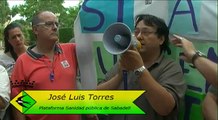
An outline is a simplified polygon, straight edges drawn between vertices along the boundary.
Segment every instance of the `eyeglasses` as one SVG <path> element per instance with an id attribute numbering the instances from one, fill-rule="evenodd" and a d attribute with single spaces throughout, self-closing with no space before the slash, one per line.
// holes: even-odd
<path id="1" fill-rule="evenodd" d="M 137 36 L 138 36 L 140 32 L 142 36 L 143 35 L 147 36 L 151 34 L 156 33 L 156 31 L 152 31 L 147 29 L 140 29 L 142 30 L 138 29 L 135 29 L 134 33 L 136 37 Z"/>
<path id="2" fill-rule="evenodd" d="M 59 27 L 59 23 L 58 22 L 48 21 L 47 22 L 43 22 L 36 24 L 36 26 L 39 25 L 44 25 L 44 26 L 49 28 L 54 27 L 54 26 Z"/>

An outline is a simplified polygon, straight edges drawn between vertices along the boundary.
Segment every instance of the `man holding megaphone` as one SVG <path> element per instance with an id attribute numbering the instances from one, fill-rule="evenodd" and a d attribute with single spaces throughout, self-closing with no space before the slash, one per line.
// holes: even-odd
<path id="1" fill-rule="evenodd" d="M 168 49 L 169 31 L 168 27 L 163 20 L 155 16 L 146 14 L 147 15 L 140 15 L 136 16 L 135 23 L 135 29 L 134 33 L 136 38 L 141 44 L 141 48 L 137 50 L 136 48 L 130 47 L 122 53 L 119 61 L 106 75 L 105 81 L 101 83 L 97 86 L 97 89 L 109 89 L 113 90 L 118 89 L 124 89 L 123 82 L 123 70 L 127 71 L 127 83 L 128 89 L 135 90 L 145 90 L 147 91 L 134 102 L 147 114 L 143 115 L 109 115 L 109 120 L 126 120 L 124 119 L 133 120 L 177 120 L 178 116 L 179 106 L 186 89 L 186 85 L 183 79 L 183 75 L 182 70 L 179 64 L 168 58 L 164 57 L 164 52 Z M 120 30 L 126 30 L 122 29 L 116 28 Z"/>

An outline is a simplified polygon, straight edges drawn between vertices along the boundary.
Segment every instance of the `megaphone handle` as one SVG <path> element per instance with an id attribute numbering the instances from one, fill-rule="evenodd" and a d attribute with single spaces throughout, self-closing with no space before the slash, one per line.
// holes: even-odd
<path id="1" fill-rule="evenodd" d="M 125 70 L 123 70 L 123 76 L 124 86 L 124 90 L 127 90 L 128 88 L 127 75 L 127 71 Z"/>

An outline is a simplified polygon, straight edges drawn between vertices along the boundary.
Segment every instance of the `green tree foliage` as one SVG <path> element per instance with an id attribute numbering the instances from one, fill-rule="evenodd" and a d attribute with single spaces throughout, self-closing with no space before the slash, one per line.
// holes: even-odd
<path id="1" fill-rule="evenodd" d="M 0 32 L 1 32 L 0 36 L 0 40 L 3 40 L 3 35 L 2 35 L 4 27 L 4 25 L 6 22 L 10 22 L 11 18 L 18 14 L 23 18 L 19 20 L 14 21 L 21 24 L 24 31 L 24 34 L 27 40 L 30 44 L 33 44 L 35 40 L 34 39 L 34 35 L 32 34 L 31 25 L 31 21 L 33 14 L 39 11 L 48 10 L 53 12 L 58 16 L 60 24 L 60 31 L 64 30 L 63 31 L 69 30 L 68 32 L 60 32 L 60 39 L 61 37 L 60 42 L 66 42 L 71 38 L 70 36 L 74 37 L 73 33 L 74 19 L 75 21 L 77 15 L 79 11 L 81 2 L 78 5 L 78 6 L 66 8 L 62 5 L 64 2 L 64 0 L 24 0 L 24 4 L 19 5 L 12 7 L 11 11 L 10 9 L 7 0 L 0 0 Z M 62 36 L 64 35 L 65 37 Z"/>
<path id="2" fill-rule="evenodd" d="M 11 16 L 10 11 L 11 13 L 9 6 L 7 2 L 7 0 L 0 0 L 0 24 L 3 25 L 8 21 L 11 20 Z"/>
<path id="3" fill-rule="evenodd" d="M 78 6 L 67 8 L 66 7 L 66 12 L 59 17 L 61 24 L 61 26 L 62 28 L 67 27 L 72 27 L 73 29 L 74 25 L 74 22 L 76 18 L 80 8 L 79 4 Z"/>
<path id="4" fill-rule="evenodd" d="M 26 23 L 27 23 L 30 25 L 33 14 L 39 11 L 48 10 L 53 12 L 58 16 L 60 23 L 61 27 L 73 27 L 73 23 L 76 17 L 79 10 L 79 5 L 76 7 L 64 8 L 64 6 L 62 5 L 64 2 L 64 0 L 24 0 L 25 2 L 24 4 L 17 6 L 13 7 L 12 10 L 12 14 L 14 15 L 19 14 L 26 19 Z"/>
<path id="5" fill-rule="evenodd" d="M 8 22 L 11 20 L 11 17 L 9 5 L 8 6 L 7 0 L 0 0 L 0 41 L 4 40 L 3 39 L 3 30 L 5 26 L 7 23 Z"/>

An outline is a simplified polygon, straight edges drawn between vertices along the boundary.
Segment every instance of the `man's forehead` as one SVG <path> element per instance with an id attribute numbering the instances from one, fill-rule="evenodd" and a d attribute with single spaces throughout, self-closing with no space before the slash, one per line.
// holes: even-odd
<path id="1" fill-rule="evenodd" d="M 54 13 L 53 13 L 49 11 L 43 11 L 45 12 L 41 12 L 40 15 L 54 15 L 55 17 Z"/>
<path id="2" fill-rule="evenodd" d="M 39 14 L 39 18 L 42 19 L 53 18 L 57 19 L 57 18 L 54 13 L 48 11 L 44 11 L 46 12 L 41 12 L 43 13 Z"/>
<path id="3" fill-rule="evenodd" d="M 150 26 L 144 25 L 146 26 L 136 26 L 137 29 L 147 30 L 156 28 L 154 26 Z"/>

